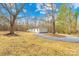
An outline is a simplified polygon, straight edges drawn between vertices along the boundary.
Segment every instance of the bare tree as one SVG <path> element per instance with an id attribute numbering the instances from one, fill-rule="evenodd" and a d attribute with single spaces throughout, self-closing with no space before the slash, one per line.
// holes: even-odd
<path id="1" fill-rule="evenodd" d="M 10 23 L 10 31 L 9 35 L 14 35 L 14 30 L 15 22 L 19 14 L 23 9 L 25 4 L 21 4 L 9 3 L 4 3 L 0 4 L 1 7 L 2 5 L 2 10 L 4 10 L 8 13 L 4 15 L 6 16 L 7 14 L 8 16 L 8 19 Z M 6 18 L 7 18 L 7 17 L 6 17 Z"/>
<path id="2" fill-rule="evenodd" d="M 52 33 L 55 34 L 56 33 L 55 24 L 55 11 L 54 13 L 56 6 L 57 5 L 50 3 L 48 3 L 47 5 L 46 3 L 47 9 L 51 10 L 52 15 L 51 13 L 52 18 L 51 22 L 53 23 L 51 24 L 52 26 Z"/>
<path id="3" fill-rule="evenodd" d="M 55 34 L 56 33 L 55 24 L 55 16 L 54 12 L 55 8 L 55 5 L 51 3 L 50 6 L 51 4 L 52 12 L 52 33 Z"/>

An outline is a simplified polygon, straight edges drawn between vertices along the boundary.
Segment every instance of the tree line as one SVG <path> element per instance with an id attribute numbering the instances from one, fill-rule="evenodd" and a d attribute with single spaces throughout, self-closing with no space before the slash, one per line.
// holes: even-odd
<path id="1" fill-rule="evenodd" d="M 61 7 L 60 7 L 58 12 L 56 14 L 56 5 L 51 3 L 47 4 L 42 4 L 42 5 L 44 9 L 47 7 L 47 9 L 48 9 L 52 12 L 50 13 L 48 13 L 48 11 L 49 10 L 45 10 L 46 13 L 46 14 L 45 18 L 42 18 L 39 20 L 38 21 L 39 17 L 32 17 L 34 18 L 25 16 L 28 15 L 26 11 L 25 6 L 27 4 L 21 3 L 23 4 L 18 3 L 20 4 L 16 3 L 18 4 L 14 3 L 1 3 L 0 6 L 0 30 L 5 31 L 9 31 L 11 32 L 7 34 L 10 35 L 14 35 L 15 34 L 14 31 L 26 31 L 31 28 L 39 28 L 39 26 L 41 26 L 47 28 L 49 33 L 54 33 L 52 34 L 59 33 L 63 33 L 68 34 L 77 33 L 78 31 L 78 14 L 79 16 L 78 11 L 73 12 L 72 9 L 72 5 L 70 4 L 62 4 Z M 24 18 L 24 22 L 19 22 L 17 21 L 23 20 Z M 22 13 L 21 17 L 20 14 L 20 13 Z M 30 19 L 32 20 L 29 20 Z"/>

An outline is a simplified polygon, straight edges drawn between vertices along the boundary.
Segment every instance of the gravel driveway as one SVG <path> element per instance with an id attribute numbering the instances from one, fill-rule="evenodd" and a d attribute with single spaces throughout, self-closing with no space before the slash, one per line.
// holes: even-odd
<path id="1" fill-rule="evenodd" d="M 64 37 L 60 38 L 62 37 L 57 37 L 47 36 L 42 33 L 37 34 L 35 35 L 46 39 L 52 40 L 56 40 L 68 42 L 79 42 L 79 37 L 75 37 L 69 36 Z"/>

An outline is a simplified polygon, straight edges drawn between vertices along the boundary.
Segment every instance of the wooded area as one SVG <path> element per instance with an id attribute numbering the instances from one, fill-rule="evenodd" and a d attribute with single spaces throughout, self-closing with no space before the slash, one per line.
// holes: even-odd
<path id="1" fill-rule="evenodd" d="M 42 3 L 40 4 L 46 13 L 46 14 L 45 16 L 40 18 L 41 17 L 35 17 L 37 16 L 31 17 L 33 16 L 26 16 L 28 15 L 27 11 L 25 7 L 26 4 L 10 3 L 11 4 L 5 3 L 1 3 L 0 6 L 0 30 L 3 31 L 9 31 L 11 32 L 7 34 L 12 35 L 14 35 L 14 31 L 24 31 L 28 32 L 26 31 L 33 28 L 40 28 L 44 27 L 48 29 L 48 33 L 54 33 L 52 34 L 59 33 L 70 34 L 77 33 L 79 31 L 78 22 L 78 15 L 79 15 L 78 11 L 73 12 L 72 9 L 72 7 L 73 9 L 72 4 L 62 4 L 60 8 L 59 7 L 59 12 L 57 12 L 56 4 L 48 3 L 49 4 Z M 30 12 L 30 14 L 34 11 L 31 9 Z M 19 14 L 21 13 L 22 15 Z"/>

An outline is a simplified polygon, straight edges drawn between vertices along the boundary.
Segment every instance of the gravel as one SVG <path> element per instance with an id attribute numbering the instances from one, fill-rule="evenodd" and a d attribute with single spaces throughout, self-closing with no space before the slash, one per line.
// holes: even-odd
<path id="1" fill-rule="evenodd" d="M 79 37 L 66 36 L 67 37 L 57 37 L 47 36 L 41 33 L 35 35 L 46 39 L 53 40 L 63 41 L 68 42 L 79 42 Z"/>

